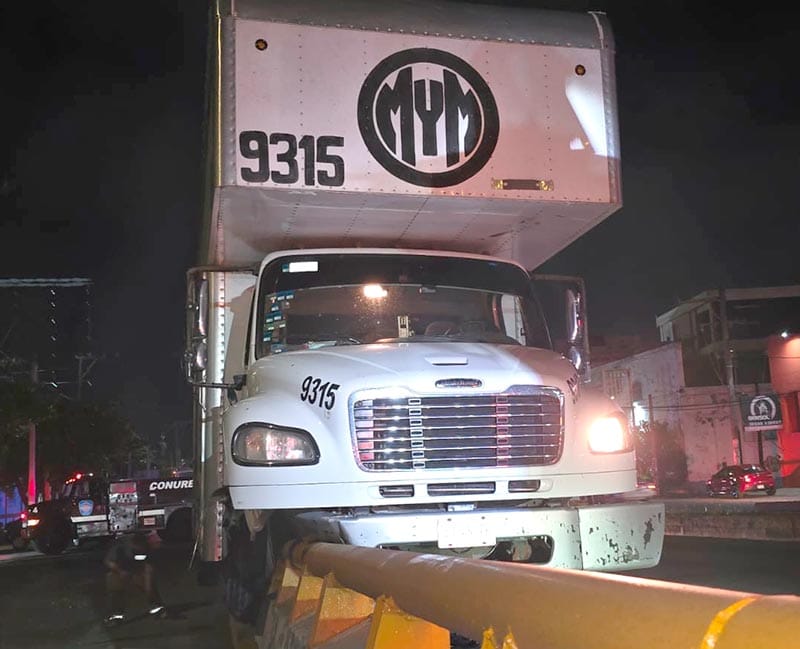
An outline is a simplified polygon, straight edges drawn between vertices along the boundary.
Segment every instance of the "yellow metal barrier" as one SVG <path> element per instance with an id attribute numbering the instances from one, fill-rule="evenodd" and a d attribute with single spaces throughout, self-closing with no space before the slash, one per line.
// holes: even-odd
<path id="1" fill-rule="evenodd" d="M 733 649 L 797 649 L 800 645 L 800 596 L 765 596 L 614 575 L 575 571 L 531 565 L 467 559 L 321 543 L 295 546 L 272 587 L 274 601 L 262 640 L 269 649 L 331 648 L 344 649 L 449 649 L 449 630 L 479 642 L 482 649 Z"/>

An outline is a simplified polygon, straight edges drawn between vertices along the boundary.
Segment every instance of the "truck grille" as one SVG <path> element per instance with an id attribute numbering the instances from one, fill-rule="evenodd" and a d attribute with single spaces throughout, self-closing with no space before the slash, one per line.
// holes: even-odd
<path id="1" fill-rule="evenodd" d="M 505 393 L 493 395 L 466 395 L 387 397 L 367 398 L 365 393 L 355 394 L 352 403 L 352 422 L 359 465 L 369 471 L 538 466 L 553 464 L 560 458 L 563 440 L 562 395 L 555 389 L 522 387 Z"/>

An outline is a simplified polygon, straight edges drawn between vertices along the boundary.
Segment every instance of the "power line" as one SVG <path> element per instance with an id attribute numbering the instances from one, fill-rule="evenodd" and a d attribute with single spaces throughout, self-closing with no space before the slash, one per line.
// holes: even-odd
<path id="1" fill-rule="evenodd" d="M 0 278 L 0 288 L 5 287 L 67 287 L 90 286 L 93 280 L 86 278 Z"/>
<path id="2" fill-rule="evenodd" d="M 652 405 L 652 410 L 697 410 L 729 407 L 732 405 L 738 405 L 740 406 L 753 397 L 747 396 L 735 401 L 726 400 L 703 404 Z M 783 396 L 788 397 L 797 393 L 793 392 L 781 394 L 771 392 L 766 392 L 762 394 L 774 394 L 779 397 Z M 619 404 L 622 409 L 629 410 L 636 407 L 632 401 L 631 405 L 625 405 Z M 634 401 L 643 403 L 645 400 L 636 400 Z M 649 404 L 646 409 L 650 409 Z M 759 395 L 752 395 L 754 397 Z"/>

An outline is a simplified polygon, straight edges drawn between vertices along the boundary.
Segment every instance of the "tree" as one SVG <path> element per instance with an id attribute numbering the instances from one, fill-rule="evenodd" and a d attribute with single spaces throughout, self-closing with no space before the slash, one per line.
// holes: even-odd
<path id="1" fill-rule="evenodd" d="M 138 459 L 143 454 L 144 445 L 129 423 L 116 410 L 112 404 L 92 402 L 60 401 L 52 409 L 51 416 L 42 421 L 40 428 L 39 465 L 51 481 L 58 484 L 76 472 L 90 472 L 112 475 L 124 474 L 126 465 L 131 457 Z"/>
<path id="2" fill-rule="evenodd" d="M 14 484 L 23 494 L 28 468 L 28 426 L 31 421 L 37 425 L 37 474 L 58 488 L 69 475 L 78 471 L 122 475 L 130 459 L 139 460 L 144 454 L 144 444 L 129 424 L 110 403 L 68 400 L 42 386 L 23 381 L 0 381 L 0 484 Z"/>
<path id="3" fill-rule="evenodd" d="M 682 435 L 678 429 L 669 427 L 666 423 L 657 421 L 651 422 L 644 421 L 639 427 L 636 447 L 638 468 L 640 475 L 646 475 L 655 480 L 661 488 L 675 487 L 685 483 L 688 475 L 687 460 L 683 445 Z"/>
<path id="4" fill-rule="evenodd" d="M 26 493 L 25 487 L 28 468 L 28 444 L 30 423 L 37 424 L 51 416 L 52 400 L 42 387 L 27 381 L 17 380 L 13 381 L 0 381 L 0 485 L 15 485 L 21 494 Z"/>

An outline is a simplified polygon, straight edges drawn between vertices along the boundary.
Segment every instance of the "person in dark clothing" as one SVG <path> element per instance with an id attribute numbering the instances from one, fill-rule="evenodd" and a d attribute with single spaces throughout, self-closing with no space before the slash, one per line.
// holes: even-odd
<path id="1" fill-rule="evenodd" d="M 158 589 L 155 571 L 149 553 L 150 549 L 146 533 L 137 533 L 130 535 L 123 535 L 113 543 L 105 558 L 105 564 L 107 568 L 106 585 L 110 600 L 111 611 L 106 621 L 113 624 L 124 621 L 125 595 L 130 589 L 137 588 L 145 593 L 150 607 L 148 613 L 152 616 L 165 617 L 166 609 Z"/>

